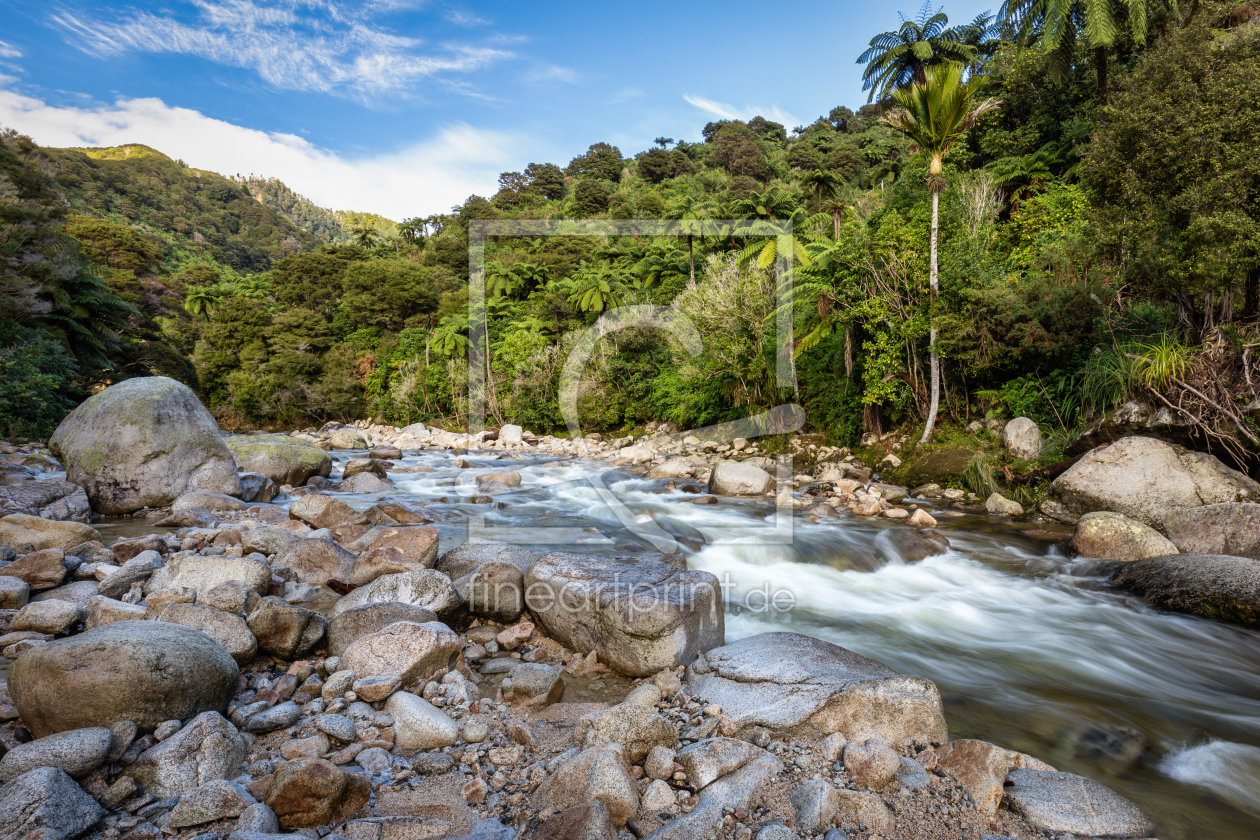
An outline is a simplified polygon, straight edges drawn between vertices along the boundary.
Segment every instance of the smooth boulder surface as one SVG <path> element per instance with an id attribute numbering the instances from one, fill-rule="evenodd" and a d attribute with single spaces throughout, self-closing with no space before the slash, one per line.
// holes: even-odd
<path id="1" fill-rule="evenodd" d="M 49 441 L 49 449 L 66 466 L 67 480 L 84 488 L 95 510 L 106 515 L 126 514 L 143 508 L 165 507 L 187 492 L 202 489 L 238 497 L 240 490 L 237 468 L 230 451 L 219 436 L 217 423 L 188 386 L 166 377 L 136 377 L 114 385 L 88 398 L 63 421 Z"/>
<path id="2" fill-rule="evenodd" d="M 1025 417 L 1020 417 L 1012 420 L 1005 425 L 1002 435 L 1003 444 L 1012 457 L 1018 460 L 1030 460 L 1035 458 L 1040 454 L 1043 447 L 1043 442 L 1040 430 L 1035 421 Z"/>
<path id="3" fill-rule="evenodd" d="M 171 797 L 209 782 L 231 777 L 248 754 L 246 741 L 232 724 L 216 712 L 205 712 L 197 716 L 173 735 L 142 753 L 126 771 L 126 775 L 134 779 L 147 791 L 158 797 Z"/>
<path id="4" fill-rule="evenodd" d="M 107 812 L 70 777 L 59 769 L 49 767 L 31 771 L 0 787 L 0 840 L 23 840 L 28 837 L 50 840 L 57 838 L 73 840 L 93 827 Z"/>
<path id="5" fill-rule="evenodd" d="M 405 688 L 420 680 L 422 686 L 438 669 L 453 669 L 460 652 L 460 637 L 444 624 L 436 621 L 422 624 L 400 621 L 389 625 L 350 644 L 342 654 L 340 668 L 354 672 L 357 678 L 381 676 L 398 676 Z"/>
<path id="6" fill-rule="evenodd" d="M 411 604 L 387 601 L 364 604 L 341 612 L 328 623 L 327 638 L 329 655 L 342 656 L 347 648 L 357 640 L 381 630 L 394 623 L 403 622 L 422 624 L 438 621 L 436 614 L 430 610 Z"/>
<path id="7" fill-rule="evenodd" d="M 539 558 L 540 554 L 514 545 L 472 538 L 459 546 L 446 552 L 436 563 L 436 569 L 455 580 L 475 572 L 485 565 L 494 562 L 504 562 L 513 564 L 524 574 L 532 563 Z"/>
<path id="8" fill-rule="evenodd" d="M 1218 503 L 1204 506 L 1171 510 L 1163 518 L 1164 531 L 1176 548 L 1162 554 L 1182 553 L 1224 555 L 1260 559 L 1260 503 Z"/>
<path id="9" fill-rule="evenodd" d="M 463 610 L 464 601 L 449 578 L 433 569 L 422 568 L 405 573 L 381 576 L 367 586 L 354 592 L 364 592 L 357 604 L 394 601 L 416 605 L 430 610 L 441 618 L 453 616 Z"/>
<path id="10" fill-rule="evenodd" d="M 1021 769 L 1012 771 L 1006 778 L 1005 796 L 1011 810 L 1024 818 L 1036 828 L 1055 834 L 1064 833 L 1094 837 L 1119 838 L 1146 838 L 1156 829 L 1153 822 L 1139 809 L 1126 799 L 1098 782 L 1068 773 Z"/>
<path id="11" fill-rule="evenodd" d="M 8 669 L 8 688 L 25 724 L 37 738 L 68 730 L 100 726 L 108 727 L 124 719 L 150 729 L 170 719 L 187 719 L 207 710 L 224 711 L 235 693 L 239 669 L 229 652 L 203 632 L 175 624 L 146 621 L 122 621 L 99 626 L 72 637 L 51 641 L 25 651 Z"/>
<path id="12" fill-rule="evenodd" d="M 306 758 L 286 762 L 276 771 L 263 797 L 263 802 L 273 811 L 281 826 L 288 828 L 314 828 L 335 822 L 366 804 L 371 794 L 372 782 L 365 776 L 345 770 L 321 758 Z"/>
<path id="13" fill-rule="evenodd" d="M 1149 526 L 1118 513 L 1104 512 L 1086 513 L 1079 521 L 1071 542 L 1073 550 L 1081 556 L 1106 560 L 1127 562 L 1149 557 L 1176 553 L 1178 549 L 1173 543 Z"/>
<path id="14" fill-rule="evenodd" d="M 47 549 L 68 550 L 84 542 L 101 539 L 101 534 L 90 526 L 76 522 L 50 520 L 24 514 L 11 514 L 0 519 L 0 548 L 8 548 L 20 555 Z"/>
<path id="15" fill-rule="evenodd" d="M 615 825 L 622 827 L 638 814 L 640 799 L 624 750 L 617 744 L 603 744 L 584 751 L 565 763 L 543 782 L 532 796 L 535 807 L 561 811 L 592 801 L 601 801 L 607 806 Z"/>
<path id="16" fill-rule="evenodd" d="M 1147 558 L 1124 565 L 1113 574 L 1113 582 L 1159 607 L 1253 627 L 1260 627 L 1260 560 L 1220 555 L 1181 554 Z"/>
<path id="17" fill-rule="evenodd" d="M 271 583 L 271 571 L 267 564 L 259 560 L 246 557 L 186 556 L 173 559 L 162 568 L 153 573 L 143 588 L 146 595 L 186 586 L 198 592 L 207 592 L 216 587 L 232 581 L 242 581 L 259 594 L 264 595 L 269 591 Z"/>
<path id="18" fill-rule="evenodd" d="M 774 489 L 775 483 L 771 475 L 759 467 L 744 463 L 729 461 L 721 461 L 713 467 L 709 477 L 708 491 L 716 495 L 732 496 L 751 495 L 762 495 Z"/>
<path id="19" fill-rule="evenodd" d="M 900 745 L 906 738 L 921 744 L 945 742 L 947 734 L 940 694 L 933 682 L 922 678 L 900 675 L 887 666 L 827 642 L 794 633 L 774 632 L 749 637 L 707 652 L 687 669 L 686 677 L 696 694 L 721 707 L 726 723 L 719 734 L 742 738 L 760 727 L 780 737 L 819 738 L 841 731 L 850 741 L 874 738 Z"/>
<path id="20" fill-rule="evenodd" d="M 300 582 L 323 586 L 330 580 L 349 585 L 357 556 L 331 540 L 325 539 L 299 539 L 285 546 L 271 561 L 272 568 L 290 568 Z"/>
<path id="21" fill-rule="evenodd" d="M 329 477 L 332 471 L 332 459 L 326 451 L 299 439 L 282 434 L 270 434 L 254 436 L 239 435 L 224 440 L 240 471 L 258 473 L 270 479 L 278 485 L 302 486 L 313 476 Z"/>
<path id="22" fill-rule="evenodd" d="M 82 487 L 65 481 L 57 480 L 33 480 L 0 487 L 0 517 L 16 513 L 29 515 L 51 520 L 87 522 L 91 512 L 89 500 Z"/>
<path id="23" fill-rule="evenodd" d="M 43 767 L 56 767 L 76 779 L 89 774 L 103 763 L 109 755 L 113 734 L 109 728 L 96 727 L 58 733 L 13 747 L 0 760 L 0 782 L 10 782 L 27 772 Z"/>
<path id="24" fill-rule="evenodd" d="M 551 553 L 532 563 L 525 578 L 527 604 L 550 637 L 579 653 L 596 652 L 600 661 L 620 673 L 632 676 L 648 676 L 668 668 L 690 664 L 700 653 L 724 642 L 724 617 L 718 578 L 706 572 L 681 570 L 668 564 L 644 558 L 626 563 L 613 558 Z"/>
<path id="25" fill-rule="evenodd" d="M 1052 483 L 1052 498 L 1042 502 L 1041 512 L 1059 521 L 1074 524 L 1086 513 L 1105 510 L 1120 513 L 1158 530 L 1162 528 L 1165 515 L 1172 509 L 1197 507 L 1215 503 L 1260 501 L 1260 484 L 1208 454 L 1189 450 L 1152 438 L 1128 436 L 1100 450 L 1090 452 Z"/>
<path id="26" fill-rule="evenodd" d="M 164 605 L 157 613 L 154 620 L 178 624 L 204 632 L 226 649 L 238 663 L 247 662 L 253 658 L 258 648 L 257 640 L 244 619 L 237 615 L 208 606 L 181 603 Z"/>

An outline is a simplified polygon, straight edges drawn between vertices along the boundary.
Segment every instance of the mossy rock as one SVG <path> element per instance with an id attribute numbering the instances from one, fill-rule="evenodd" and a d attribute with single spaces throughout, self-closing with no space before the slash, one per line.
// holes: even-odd
<path id="1" fill-rule="evenodd" d="M 241 471 L 260 473 L 280 485 L 301 486 L 314 475 L 328 477 L 332 470 L 332 459 L 326 451 L 299 439 L 282 434 L 231 437 L 225 441 Z"/>
<path id="2" fill-rule="evenodd" d="M 898 474 L 900 481 L 908 487 L 915 487 L 931 483 L 945 485 L 957 482 L 974 458 L 982 454 L 978 451 L 970 449 L 948 449 L 938 451 L 912 463 L 903 464 Z"/>

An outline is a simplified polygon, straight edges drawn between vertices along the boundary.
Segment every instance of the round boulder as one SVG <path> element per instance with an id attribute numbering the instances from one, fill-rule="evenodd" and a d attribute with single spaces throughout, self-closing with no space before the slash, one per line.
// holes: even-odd
<path id="1" fill-rule="evenodd" d="M 37 738 L 58 732 L 100 726 L 108 727 L 128 719 L 147 729 L 172 719 L 187 720 L 204 711 L 224 711 L 235 692 L 239 669 L 229 652 L 205 633 L 180 625 L 154 621 L 123 621 L 98 626 L 76 636 L 49 642 L 27 649 L 8 669 L 8 688 L 24 723 Z"/>
<path id="2" fill-rule="evenodd" d="M 61 423 L 49 442 L 49 448 L 66 467 L 66 480 L 84 488 L 94 509 L 106 515 L 125 514 L 147 507 L 165 507 L 187 492 L 200 489 L 237 496 L 241 490 L 233 457 L 221 438 L 215 420 L 189 387 L 168 377 L 138 377 L 118 383 L 88 398 Z"/>
<path id="3" fill-rule="evenodd" d="M 1177 546 L 1149 526 L 1118 513 L 1106 512 L 1094 512 L 1082 515 L 1072 539 L 1072 548 L 1078 554 L 1085 557 L 1116 561 L 1134 561 L 1144 558 L 1178 553 Z"/>
<path id="4" fill-rule="evenodd" d="M 1040 430 L 1034 420 L 1026 417 L 1018 417 L 1006 424 L 1002 434 L 1003 443 L 1013 459 L 1020 460 L 1032 460 L 1042 453 L 1043 441 Z"/>
<path id="5" fill-rule="evenodd" d="M 332 471 L 332 461 L 327 452 L 307 442 L 282 434 L 269 434 L 254 436 L 237 436 L 226 439 L 225 443 L 242 471 L 259 473 L 279 485 L 302 486 L 312 476 L 328 477 Z"/>

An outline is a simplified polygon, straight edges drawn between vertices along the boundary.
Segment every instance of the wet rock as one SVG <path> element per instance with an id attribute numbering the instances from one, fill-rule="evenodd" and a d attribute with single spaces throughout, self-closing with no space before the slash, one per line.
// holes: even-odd
<path id="1" fill-rule="evenodd" d="M 683 767 L 689 782 L 700 791 L 719 779 L 732 773 L 747 764 L 768 754 L 764 750 L 744 740 L 721 737 L 700 740 L 683 748 L 674 756 L 674 761 Z"/>
<path id="2" fill-rule="evenodd" d="M 1217 555 L 1182 554 L 1147 558 L 1122 565 L 1113 575 L 1113 582 L 1159 607 L 1253 627 L 1260 626 L 1260 560 Z"/>
<path id="3" fill-rule="evenodd" d="M 327 625 L 326 619 L 314 611 L 291 605 L 274 596 L 260 599 L 258 606 L 248 615 L 247 626 L 257 639 L 259 650 L 287 659 L 298 659 L 315 648 L 323 638 Z"/>
<path id="4" fill-rule="evenodd" d="M 314 828 L 336 822 L 366 804 L 371 794 L 371 782 L 365 776 L 344 770 L 323 759 L 300 759 L 284 763 L 277 769 L 263 797 L 263 802 L 273 811 L 282 827 L 291 829 Z"/>
<path id="5" fill-rule="evenodd" d="M 882 789 L 892 781 L 899 768 L 898 754 L 882 740 L 872 738 L 857 742 L 848 742 L 843 753 L 845 770 L 855 783 L 873 789 Z"/>
<path id="6" fill-rule="evenodd" d="M 1020 769 L 1011 772 L 1006 779 L 1005 793 L 1010 809 L 1036 828 L 1055 833 L 1063 832 L 1093 837 L 1130 838 L 1147 837 L 1154 829 L 1154 824 L 1143 812 L 1126 799 L 1098 782 L 1068 773 Z"/>
<path id="7" fill-rule="evenodd" d="M 1260 485 L 1206 453 L 1195 452 L 1151 438 L 1127 436 L 1105 448 L 1089 453 L 1052 483 L 1052 497 L 1042 504 L 1042 512 L 1054 519 L 1073 524 L 1086 512 L 1109 511 L 1120 513 L 1158 530 L 1166 513 L 1173 509 L 1229 502 L 1260 502 Z"/>
<path id="8" fill-rule="evenodd" d="M 1127 562 L 1148 557 L 1175 554 L 1179 550 L 1174 544 L 1149 526 L 1120 514 L 1105 511 L 1084 514 L 1080 519 L 1072 539 L 1072 549 L 1081 556 L 1106 560 Z"/>
<path id="9" fill-rule="evenodd" d="M 774 478 L 764 470 L 756 466 L 746 463 L 727 461 L 719 461 L 712 469 L 708 483 L 708 492 L 721 496 L 762 495 L 775 488 Z"/>
<path id="10" fill-rule="evenodd" d="M 453 580 L 457 580 L 475 572 L 485 565 L 494 562 L 506 562 L 516 566 L 524 574 L 530 566 L 540 555 L 518 546 L 486 541 L 474 538 L 445 553 L 436 564 L 436 569 L 445 574 Z"/>
<path id="11" fill-rule="evenodd" d="M 516 708 L 540 710 L 563 699 L 566 688 L 559 668 L 539 663 L 521 663 L 513 667 L 508 678 L 501 685 L 503 700 Z"/>
<path id="12" fill-rule="evenodd" d="M 357 560 L 357 556 L 329 539 L 300 539 L 287 544 L 274 558 L 271 564 L 273 569 L 288 568 L 294 572 L 298 581 L 318 586 L 332 580 L 342 584 L 354 585 L 352 571 Z"/>
<path id="13" fill-rule="evenodd" d="M 519 487 L 521 483 L 521 477 L 519 472 L 515 471 L 503 471 L 498 472 L 478 474 L 475 478 L 477 484 L 483 486 L 490 483 L 497 483 L 509 488 Z"/>
<path id="14" fill-rule="evenodd" d="M 51 549 L 58 549 L 64 552 L 84 542 L 101 539 L 100 533 L 88 526 L 77 522 L 57 521 L 21 514 L 11 514 L 0 518 L 0 548 L 8 548 L 20 555 Z"/>
<path id="15" fill-rule="evenodd" d="M 397 524 L 425 524 L 443 521 L 443 517 L 438 511 L 431 509 L 423 504 L 412 501 L 382 501 L 364 513 L 372 525 L 389 526 Z"/>
<path id="16" fill-rule="evenodd" d="M 73 840 L 88 831 L 105 815 L 105 811 L 64 772 L 56 768 L 46 767 L 29 772 L 0 787 L 0 840 L 23 840 L 28 837 L 40 837 L 44 840 L 53 840 L 58 837 Z"/>
<path id="17" fill-rule="evenodd" d="M 938 531 L 930 528 L 921 528 L 913 530 L 901 528 L 894 528 L 882 532 L 877 538 L 877 544 L 885 543 L 890 546 L 896 559 L 908 563 L 918 562 L 929 557 L 948 553 L 951 545 L 946 537 Z"/>
<path id="18" fill-rule="evenodd" d="M 1260 559 L 1260 504 L 1227 502 L 1216 504 L 1170 510 L 1163 518 L 1163 529 L 1176 548 L 1158 554 L 1173 554 L 1179 552 L 1191 554 L 1226 555 Z"/>
<path id="19" fill-rule="evenodd" d="M 618 833 L 610 811 L 603 802 L 595 801 L 586 803 L 569 808 L 553 816 L 539 826 L 537 840 L 616 840 Z M 671 791 L 669 795 L 672 804 L 673 796 Z"/>
<path id="20" fill-rule="evenodd" d="M 394 484 L 370 472 L 361 472 L 345 480 L 337 488 L 339 492 L 369 495 L 388 492 L 394 489 Z"/>
<path id="21" fill-rule="evenodd" d="M 240 499 L 221 493 L 208 490 L 195 490 L 181 495 L 172 502 L 170 506 L 173 512 L 179 512 L 184 510 L 201 508 L 218 513 L 245 510 L 246 506 Z"/>
<path id="22" fill-rule="evenodd" d="M 63 771 L 74 778 L 82 778 L 103 764 L 109 755 L 113 734 L 108 728 L 95 727 L 58 733 L 13 747 L 0 760 L 0 782 L 7 783 L 28 772 L 43 767 L 52 767 Z"/>
<path id="23" fill-rule="evenodd" d="M 441 622 L 416 623 L 403 621 L 391 624 L 374 633 L 362 637 L 347 647 L 341 657 L 341 668 L 353 671 L 357 678 L 381 676 L 399 677 L 405 687 L 429 679 L 437 670 L 454 668 L 461 649 L 460 637 Z"/>
<path id="24" fill-rule="evenodd" d="M 185 556 L 171 559 L 167 565 L 153 573 L 144 587 L 145 595 L 183 587 L 203 593 L 229 581 L 243 581 L 261 596 L 269 593 L 271 582 L 271 569 L 261 560 L 244 557 L 200 556 Z"/>
<path id="25" fill-rule="evenodd" d="M 127 719 L 149 729 L 171 718 L 187 719 L 204 711 L 225 709 L 235 692 L 239 669 L 229 652 L 204 633 L 178 625 L 145 621 L 124 621 L 99 626 L 69 638 L 49 642 L 29 650 L 9 667 L 8 687 L 25 724 L 37 738 L 60 731 L 110 725 Z"/>
<path id="26" fill-rule="evenodd" d="M 126 774 L 135 780 L 148 792 L 159 797 L 171 797 L 211 781 L 228 778 L 234 775 L 247 753 L 246 742 L 235 727 L 215 711 L 199 714 L 177 733 L 142 753 L 127 769 Z"/>
<path id="27" fill-rule="evenodd" d="M 55 635 L 65 632 L 83 620 L 83 612 L 76 604 L 59 600 L 47 600 L 27 604 L 13 618 L 10 625 L 10 631 L 31 631 L 51 635 Z"/>
<path id="28" fill-rule="evenodd" d="M 181 829 L 240 816 L 249 807 L 258 803 L 241 784 L 224 780 L 214 780 L 206 783 L 183 794 L 168 818 L 166 825 L 174 829 Z"/>
<path id="29" fill-rule="evenodd" d="M 560 811 L 593 801 L 599 801 L 606 805 L 616 827 L 624 827 L 627 821 L 637 816 L 639 808 L 639 793 L 630 772 L 630 766 L 621 747 L 616 744 L 605 744 L 587 750 L 567 761 L 545 780 L 533 795 L 533 804 L 540 809 L 548 808 Z"/>
<path id="30" fill-rule="evenodd" d="M 834 787 L 824 780 L 812 780 L 795 789 L 790 796 L 790 801 L 795 811 L 795 828 L 810 832 L 819 832 L 831 824 L 839 806 L 839 798 Z"/>
<path id="31" fill-rule="evenodd" d="M 687 682 L 698 695 L 721 707 L 726 721 L 721 734 L 744 737 L 761 727 L 778 736 L 821 739 L 834 732 L 844 732 L 851 741 L 875 738 L 900 745 L 906 738 L 918 743 L 942 743 L 947 737 L 942 704 L 936 685 L 926 679 L 900 675 L 888 667 L 830 643 L 797 634 L 776 632 L 746 638 L 708 652 L 687 670 Z"/>
<path id="32" fill-rule="evenodd" d="M 343 480 L 362 473 L 370 473 L 382 479 L 387 478 L 386 464 L 381 459 L 366 458 L 368 459 L 352 459 L 346 462 L 342 472 Z"/>
<path id="33" fill-rule="evenodd" d="M 400 750 L 425 750 L 443 747 L 455 743 L 459 736 L 459 729 L 456 723 L 421 697 L 405 692 L 396 692 L 386 701 L 385 710 L 395 721 L 395 745 Z"/>
<path id="34" fill-rule="evenodd" d="M 1150 740 L 1134 729 L 1119 727 L 1091 727 L 1081 734 L 1075 745 L 1074 754 L 1079 759 L 1088 761 L 1109 772 L 1118 774 L 1130 769 L 1139 763 L 1151 750 Z M 1031 769 L 1052 769 L 1047 767 L 1037 767 Z"/>
<path id="35" fill-rule="evenodd" d="M 160 609 L 154 617 L 156 621 L 174 623 L 201 631 L 223 646 L 239 664 L 253 659 L 258 649 L 258 641 L 244 620 L 239 616 L 206 606 L 191 604 L 168 604 Z"/>
<path id="36" fill-rule="evenodd" d="M 89 500 L 82 487 L 65 481 L 57 480 L 32 480 L 6 484 L 0 473 L 0 517 L 16 514 L 23 514 L 51 520 L 87 522 L 91 513 Z M 0 470 L 5 470 L 4 466 L 0 464 Z"/>
<path id="37" fill-rule="evenodd" d="M 710 784 L 699 793 L 698 802 L 690 813 L 673 820 L 646 836 L 645 840 L 692 840 L 706 835 L 722 818 L 725 811 L 747 807 L 756 789 L 783 771 L 783 763 L 773 755 L 764 752 L 738 769 Z"/>
<path id="38" fill-rule="evenodd" d="M 644 558 L 628 564 L 610 558 L 554 553 L 543 556 L 530 566 L 525 578 L 527 603 L 549 637 L 580 653 L 596 652 L 600 661 L 622 674 L 647 677 L 661 670 L 690 663 L 700 653 L 722 643 L 724 636 L 724 621 L 718 579 L 709 573 L 681 570 L 668 564 Z"/>
<path id="39" fill-rule="evenodd" d="M 579 719 L 574 736 L 575 742 L 584 750 L 600 744 L 613 743 L 621 745 L 629 762 L 635 765 L 643 762 L 651 749 L 658 747 L 673 749 L 677 744 L 677 733 L 672 724 L 654 710 L 633 704 L 622 703 L 603 711 L 586 715 Z"/>
<path id="40" fill-rule="evenodd" d="M 988 513 L 1001 516 L 1020 516 L 1024 514 L 1024 507 L 1017 502 L 1006 498 L 998 493 L 994 492 L 985 500 L 985 508 Z"/>
<path id="41" fill-rule="evenodd" d="M 241 487 L 241 499 L 245 502 L 262 504 L 271 502 L 279 492 L 278 485 L 271 479 L 257 472 L 242 472 L 239 476 Z"/>
<path id="42" fill-rule="evenodd" d="M 377 632 L 394 623 L 403 622 L 422 624 L 438 621 L 433 611 L 412 604 L 390 601 L 381 601 L 350 608 L 336 615 L 329 623 L 327 634 L 329 654 L 340 657 L 352 643 L 364 637 Z"/>
<path id="43" fill-rule="evenodd" d="M 484 565 L 475 572 L 455 582 L 455 587 L 466 600 L 469 612 L 505 623 L 511 623 L 519 618 L 524 608 L 524 577 L 520 569 L 511 563 L 496 561 Z"/>
<path id="44" fill-rule="evenodd" d="M 282 434 L 271 434 L 255 436 L 236 436 L 225 439 L 225 444 L 232 453 L 240 471 L 259 473 L 279 485 L 302 486 L 313 476 L 329 477 L 332 470 L 332 461 L 327 452 L 304 441 Z"/>

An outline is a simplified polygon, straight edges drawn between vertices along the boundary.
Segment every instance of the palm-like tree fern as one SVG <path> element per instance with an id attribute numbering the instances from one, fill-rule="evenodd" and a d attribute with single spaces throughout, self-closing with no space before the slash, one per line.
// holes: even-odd
<path id="1" fill-rule="evenodd" d="M 871 39 L 868 49 L 858 58 L 857 63 L 867 65 L 863 75 L 863 90 L 870 90 L 868 102 L 885 98 L 892 91 L 912 83 L 922 83 L 926 78 L 927 68 L 945 62 L 970 64 L 975 58 L 977 48 L 966 42 L 969 31 L 962 32 L 949 28 L 947 15 L 940 11 L 933 12 L 929 2 L 925 2 L 917 19 L 907 19 L 902 16 L 902 25 L 898 30 L 882 33 Z"/>

